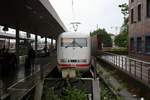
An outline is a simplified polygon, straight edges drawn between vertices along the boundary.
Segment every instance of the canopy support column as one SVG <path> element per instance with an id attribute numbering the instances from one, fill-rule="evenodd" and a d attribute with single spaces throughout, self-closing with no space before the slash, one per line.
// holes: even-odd
<path id="1" fill-rule="evenodd" d="M 37 46 L 38 38 L 37 37 L 39 36 L 35 35 L 35 51 L 37 51 Z"/>
<path id="2" fill-rule="evenodd" d="M 45 42 L 46 52 L 47 50 L 47 37 L 45 37 Z"/>
<path id="3" fill-rule="evenodd" d="M 17 64 L 18 66 L 19 62 L 19 41 L 20 43 L 19 34 L 19 28 L 20 27 L 16 26 L 16 46 L 15 44 L 16 52 Z"/>

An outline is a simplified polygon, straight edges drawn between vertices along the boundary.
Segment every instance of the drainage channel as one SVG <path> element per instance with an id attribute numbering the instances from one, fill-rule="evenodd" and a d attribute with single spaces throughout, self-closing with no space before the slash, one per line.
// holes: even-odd
<path id="1" fill-rule="evenodd" d="M 130 77 L 116 69 L 114 67 L 107 63 L 103 61 L 98 58 L 99 69 L 98 69 L 100 74 L 102 74 L 99 76 L 103 76 L 103 80 L 105 80 L 109 86 L 111 86 L 113 89 L 113 91 L 116 91 L 117 95 L 119 95 L 124 100 L 149 100 L 149 97 L 143 96 L 145 95 L 150 92 L 147 91 L 148 88 L 147 88 L 141 84 L 137 81 L 136 81 Z M 139 89 L 141 91 L 143 91 L 142 94 L 139 92 L 138 93 Z M 144 92 L 144 95 L 143 94 Z"/>

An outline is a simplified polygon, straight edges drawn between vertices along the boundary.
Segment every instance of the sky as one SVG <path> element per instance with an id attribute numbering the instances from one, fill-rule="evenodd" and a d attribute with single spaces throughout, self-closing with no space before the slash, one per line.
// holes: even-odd
<path id="1" fill-rule="evenodd" d="M 91 32 L 99 28 L 105 28 L 107 32 L 115 34 L 119 33 L 120 28 L 123 22 L 123 16 L 119 7 L 117 6 L 120 4 L 124 3 L 128 3 L 128 0 L 73 0 L 73 7 L 72 4 L 72 0 L 49 0 L 52 5 L 56 11 L 62 21 L 66 27 L 69 31 L 73 31 L 72 25 L 69 23 L 74 22 L 79 22 L 81 23 L 78 28 L 78 31 L 76 32 L 87 33 Z"/>

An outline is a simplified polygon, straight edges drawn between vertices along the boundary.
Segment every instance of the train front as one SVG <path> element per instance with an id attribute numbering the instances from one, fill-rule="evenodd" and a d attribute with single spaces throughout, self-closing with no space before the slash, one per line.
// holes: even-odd
<path id="1" fill-rule="evenodd" d="M 62 77 L 72 77 L 70 78 L 76 77 L 77 72 L 80 72 L 78 73 L 89 71 L 90 66 L 91 66 L 90 62 L 91 58 L 91 48 L 90 37 L 87 35 L 83 35 L 75 33 L 64 33 L 60 35 L 58 41 L 59 41 L 57 45 L 57 57 L 58 67 L 59 69 L 62 73 Z"/>

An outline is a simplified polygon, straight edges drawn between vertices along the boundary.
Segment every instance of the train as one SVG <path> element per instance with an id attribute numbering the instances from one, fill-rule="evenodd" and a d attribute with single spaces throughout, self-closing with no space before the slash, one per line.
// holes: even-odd
<path id="1" fill-rule="evenodd" d="M 89 72 L 91 68 L 92 60 L 92 55 L 91 51 L 92 44 L 91 45 L 92 41 L 91 38 L 89 34 L 85 34 L 74 32 L 63 32 L 65 33 L 61 33 L 58 37 L 57 44 L 57 67 L 59 71 L 61 71 L 63 79 L 64 78 L 68 77 L 72 78 L 76 77 L 79 72 L 79 74 L 82 73 Z"/>

